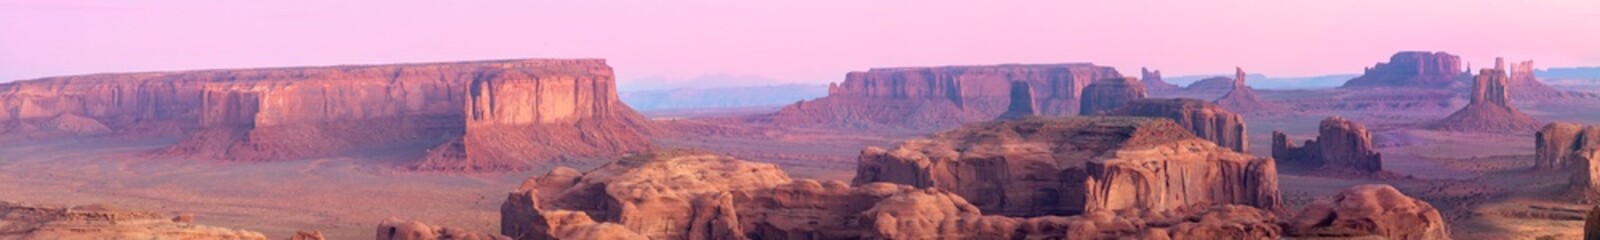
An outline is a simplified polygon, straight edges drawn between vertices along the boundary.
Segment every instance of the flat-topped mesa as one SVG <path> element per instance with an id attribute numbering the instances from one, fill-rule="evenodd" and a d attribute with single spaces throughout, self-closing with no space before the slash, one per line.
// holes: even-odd
<path id="1" fill-rule="evenodd" d="M 1151 71 L 1145 68 L 1141 68 L 1141 76 L 1140 81 L 1152 95 L 1162 95 L 1183 90 L 1183 88 L 1177 85 L 1166 82 L 1162 79 L 1161 73 L 1159 70 Z"/>
<path id="2" fill-rule="evenodd" d="M 717 154 L 692 150 L 665 150 L 630 157 L 585 173 L 561 167 L 545 175 L 528 179 L 519 189 L 509 195 L 501 210 L 501 233 L 516 239 L 953 239 L 982 238 L 1021 239 L 1136 238 L 1170 238 L 1174 237 L 1270 239 L 1282 235 L 1274 216 L 1268 211 L 1238 205 L 1186 208 L 1176 211 L 1141 211 L 1120 215 L 1111 211 L 1098 211 L 1082 217 L 1051 216 L 1032 218 L 988 216 L 960 196 L 947 191 L 876 182 L 853 187 L 839 181 L 792 180 L 772 164 L 748 162 Z"/>
<path id="3" fill-rule="evenodd" d="M 1031 87 L 1027 82 L 1015 81 L 1011 83 L 1010 101 L 1007 110 L 997 118 L 1001 120 L 1018 119 L 1038 115 L 1037 110 L 1038 107 L 1033 97 L 1033 92 Z"/>
<path id="4" fill-rule="evenodd" d="M 992 120 L 1004 112 L 1009 104 L 1010 81 L 1026 82 L 1032 87 L 1038 114 L 1049 116 L 1065 116 L 1078 114 L 1079 101 L 1084 88 L 1093 80 L 1122 77 L 1113 68 L 1083 63 L 1073 64 L 1008 64 L 1004 65 L 886 68 L 846 74 L 846 80 L 831 90 L 829 96 L 787 106 L 769 117 L 771 121 L 783 125 L 852 128 L 871 128 L 942 129 L 967 123 Z"/>
<path id="5" fill-rule="evenodd" d="M 1121 108 L 1104 113 L 1107 116 L 1128 116 L 1151 117 L 1171 119 L 1200 138 L 1207 139 L 1221 146 L 1240 152 L 1248 152 L 1248 145 L 1246 123 L 1241 115 L 1228 111 L 1219 105 L 1200 100 L 1180 98 L 1176 99 L 1146 99 L 1131 101 Z"/>
<path id="6" fill-rule="evenodd" d="M 1146 98 L 1147 94 L 1143 85 L 1137 79 L 1130 77 L 1116 78 L 1104 79 L 1096 81 L 1085 88 L 1081 102 L 1080 115 L 1095 115 L 1122 107 L 1128 102 Z"/>
<path id="7" fill-rule="evenodd" d="M 1195 136 L 1171 120 L 1139 117 L 1069 117 L 1065 118 L 1035 118 L 977 123 L 937 134 L 928 139 L 911 140 L 893 149 L 870 148 L 863 150 L 853 184 L 884 182 L 942 189 L 958 194 L 987 213 L 1011 216 L 1070 215 L 1092 210 L 1112 210 L 1135 209 L 1161 211 L 1194 204 L 1240 204 L 1272 209 L 1279 207 L 1275 165 L 1270 160 L 1236 152 Z M 1220 175 L 1203 174 L 1216 172 L 1239 173 Z"/>
<path id="8" fill-rule="evenodd" d="M 1308 140 L 1301 146 L 1295 146 L 1287 140 L 1287 136 L 1280 132 L 1274 132 L 1272 155 L 1274 159 L 1288 165 L 1315 167 L 1344 170 L 1367 174 L 1382 172 L 1381 154 L 1375 151 L 1370 134 L 1366 128 L 1361 124 L 1334 116 L 1321 121 L 1319 128 L 1319 134 L 1315 140 Z"/>
<path id="9" fill-rule="evenodd" d="M 1473 89 L 1469 104 L 1456 112 L 1443 119 L 1430 123 L 1427 127 L 1431 129 L 1448 131 L 1471 132 L 1521 133 L 1536 131 L 1539 127 L 1539 122 L 1519 111 L 1509 104 L 1507 96 L 1507 77 L 1503 71 L 1495 69 L 1482 69 L 1474 79 Z"/>
<path id="10" fill-rule="evenodd" d="M 1400 87 L 1445 88 L 1460 86 L 1461 80 L 1471 76 L 1463 73 L 1460 57 L 1444 52 L 1405 51 L 1394 54 L 1387 63 L 1378 63 L 1374 66 L 1366 69 L 1362 75 L 1346 82 L 1342 88 Z"/>
<path id="11" fill-rule="evenodd" d="M 1217 94 L 1224 94 L 1233 90 L 1237 79 L 1223 76 L 1218 76 L 1214 77 L 1210 77 L 1198 80 L 1184 87 L 1184 91 Z"/>
<path id="12" fill-rule="evenodd" d="M 1573 159 L 1576 151 L 1588 148 L 1600 148 L 1600 126 L 1585 126 L 1580 124 L 1565 122 L 1556 122 L 1545 125 L 1535 136 L 1536 144 L 1536 160 L 1534 165 L 1536 169 L 1549 170 L 1558 170 L 1567 169 L 1575 163 Z"/>
<path id="13" fill-rule="evenodd" d="M 474 82 L 504 83 L 483 89 L 506 89 L 494 107 L 507 110 L 476 120 L 505 125 L 541 125 L 559 132 L 587 126 L 619 126 L 592 135 L 556 134 L 534 131 L 503 131 L 512 135 L 553 135 L 544 138 L 571 137 L 567 144 L 553 147 L 568 148 L 578 156 L 600 152 L 615 154 L 646 148 L 648 142 L 634 135 L 644 130 L 645 120 L 617 100 L 611 69 L 600 59 L 532 59 L 466 62 L 209 70 L 149 73 L 105 74 L 48 78 L 0 84 L 0 112 L 11 121 L 30 123 L 69 114 L 102 122 L 113 131 L 169 136 L 174 135 L 189 137 L 163 151 L 163 155 L 202 159 L 261 161 L 296 159 L 333 155 L 356 149 L 435 143 L 471 132 L 468 126 L 469 101 L 483 98 L 469 91 Z M 516 161 L 545 161 L 556 157 L 529 153 Z"/>
<path id="14" fill-rule="evenodd" d="M 1219 105 L 1225 108 L 1238 112 L 1257 112 L 1270 111 L 1276 109 L 1276 105 L 1268 103 L 1260 99 L 1252 88 L 1247 85 L 1245 81 L 1246 73 L 1240 68 L 1236 68 L 1236 75 L 1233 81 L 1232 88 L 1230 91 L 1215 101 Z"/>
<path id="15" fill-rule="evenodd" d="M 194 224 L 192 215 L 182 215 L 175 218 L 151 211 L 124 209 L 106 205 L 68 206 L 52 206 L 0 201 L 0 219 L 0 239 L 233 239 L 266 240 L 265 236 L 258 232 L 230 229 Z"/>

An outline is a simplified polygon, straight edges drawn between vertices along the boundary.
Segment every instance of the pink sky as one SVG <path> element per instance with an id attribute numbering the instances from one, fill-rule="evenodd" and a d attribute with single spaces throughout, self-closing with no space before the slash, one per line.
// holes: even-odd
<path id="1" fill-rule="evenodd" d="M 1533 59 L 1540 66 L 1600 66 L 1600 1 L 1354 0 L 1326 1 L 894 1 L 603 1 L 328 1 L 324 0 L 258 1 L 110 1 L 0 0 L 0 81 L 85 73 L 255 67 L 473 60 L 479 59 L 600 57 L 608 59 L 625 85 L 636 79 L 687 79 L 705 75 L 753 75 L 779 82 L 840 82 L 846 72 L 876 67 L 968 64 L 1086 62 L 1114 66 L 1129 75 L 1142 65 L 1173 75 L 1231 72 L 1233 66 L 1274 76 L 1301 76 L 1356 72 L 1401 50 L 1449 51 L 1482 68 L 1498 55 L 1514 60 Z"/>

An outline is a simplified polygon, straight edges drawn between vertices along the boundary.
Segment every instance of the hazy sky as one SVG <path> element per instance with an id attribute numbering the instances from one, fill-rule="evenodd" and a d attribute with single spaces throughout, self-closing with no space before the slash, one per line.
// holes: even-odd
<path id="1" fill-rule="evenodd" d="M 122 1 L 0 0 L 0 81 L 85 73 L 253 67 L 446 61 L 513 58 L 607 58 L 622 81 L 693 79 L 703 76 L 750 76 L 772 82 L 840 82 L 846 72 L 876 67 L 967 64 L 1089 62 L 1114 66 L 1128 75 L 1144 65 L 1175 75 L 1230 72 L 1233 66 L 1274 76 L 1299 76 L 1356 72 L 1401 50 L 1449 51 L 1482 68 L 1495 56 L 1535 60 L 1539 67 L 1600 65 L 1600 0 L 1530 1 L 1427 0 L 1097 1 L 929 1 L 925 0 L 777 1 L 340 1 L 316 0 L 230 1 Z"/>

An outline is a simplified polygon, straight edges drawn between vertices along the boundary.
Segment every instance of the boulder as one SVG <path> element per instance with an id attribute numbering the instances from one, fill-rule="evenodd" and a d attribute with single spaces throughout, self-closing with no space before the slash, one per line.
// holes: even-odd
<path id="1" fill-rule="evenodd" d="M 174 218 L 150 211 L 119 208 L 107 205 L 65 206 L 54 206 L 0 201 L 0 239 L 263 239 L 267 238 L 258 232 L 222 228 L 195 224 L 189 221 L 178 221 Z"/>
<path id="2" fill-rule="evenodd" d="M 1377 237 L 1387 239 L 1450 239 L 1448 229 L 1439 212 L 1426 202 L 1409 197 L 1389 185 L 1369 184 L 1350 187 L 1330 199 L 1320 199 L 1311 203 L 1287 224 L 1288 235 L 1299 237 L 1322 238 L 1346 238 Z"/>
<path id="3" fill-rule="evenodd" d="M 1235 151 L 1248 152 L 1248 144 L 1245 121 L 1241 115 L 1229 111 L 1218 105 L 1200 100 L 1179 98 L 1181 99 L 1147 99 L 1131 101 L 1123 107 L 1103 114 L 1109 116 L 1131 116 L 1165 118 L 1170 119 L 1189 130 L 1195 135 L 1208 140 Z"/>
<path id="4" fill-rule="evenodd" d="M 301 230 L 303 231 L 298 231 L 287 239 L 292 240 L 324 240 L 326 239 L 323 234 L 319 231 L 311 231 L 309 232 Z"/>
<path id="5" fill-rule="evenodd" d="M 1125 117 L 1076 117 L 1072 118 L 1037 118 L 979 123 L 937 134 L 928 139 L 911 140 L 893 149 L 868 148 L 862 152 L 853 184 L 858 185 L 879 182 L 904 184 L 922 188 L 937 188 L 958 194 L 987 213 L 1011 216 L 1071 215 L 1099 209 L 1111 211 L 1129 209 L 1162 211 L 1195 204 L 1239 204 L 1275 209 L 1279 206 L 1275 165 L 1270 160 L 1236 152 L 1195 136 L 1186 129 L 1168 119 Z"/>
<path id="6" fill-rule="evenodd" d="M 381 240 L 497 240 L 502 239 L 509 240 L 510 238 L 496 234 L 474 232 L 452 227 L 446 227 L 430 225 L 422 222 L 406 220 L 392 217 L 381 222 L 376 231 L 376 239 Z"/>
<path id="7" fill-rule="evenodd" d="M 1147 94 L 1144 87 L 1137 79 L 1130 77 L 1124 78 L 1115 78 L 1098 80 L 1088 85 L 1084 91 L 1079 115 L 1095 115 L 1119 108 L 1131 101 L 1146 98 Z"/>

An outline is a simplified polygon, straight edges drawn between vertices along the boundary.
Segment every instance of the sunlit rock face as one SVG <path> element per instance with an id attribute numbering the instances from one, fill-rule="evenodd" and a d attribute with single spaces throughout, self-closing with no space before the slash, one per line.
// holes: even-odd
<path id="1" fill-rule="evenodd" d="M 1194 136 L 1186 129 L 1168 119 L 1133 117 L 1093 117 L 1059 118 L 1034 117 L 1018 120 L 977 123 L 938 134 L 928 139 L 911 140 L 893 149 L 869 148 L 862 152 L 854 184 L 885 182 L 941 189 L 957 194 L 987 213 L 1011 216 L 1071 215 L 1094 210 L 1139 209 L 1153 211 L 1169 210 L 1188 205 L 1240 204 L 1272 209 L 1279 207 L 1276 167 L 1270 159 L 1239 153 Z"/>
<path id="2" fill-rule="evenodd" d="M 29 126 L 33 127 L 6 127 L 0 131 L 24 132 L 65 116 L 70 130 L 92 134 L 106 133 L 186 137 L 162 152 L 166 156 L 211 160 L 244 161 L 271 161 L 308 158 L 401 145 L 439 145 L 427 152 L 418 169 L 457 170 L 521 169 L 536 163 L 562 159 L 612 156 L 649 149 L 646 137 L 651 128 L 646 120 L 616 99 L 614 74 L 602 59 L 531 59 L 469 62 L 248 69 L 89 75 L 47 78 L 0 84 L 0 126 Z"/>
<path id="3" fill-rule="evenodd" d="M 995 119 L 1008 109 L 1011 82 L 1025 82 L 1031 87 L 1039 115 L 1052 116 L 1069 116 L 1077 114 L 1084 89 L 1094 80 L 1123 77 L 1114 68 L 1083 63 L 1073 64 L 1011 64 L 1003 65 L 885 68 L 847 74 L 845 82 L 830 87 L 829 96 L 786 106 L 779 112 L 767 117 L 775 123 L 793 126 L 817 126 L 847 128 L 899 128 L 929 130 L 944 129 L 968 123 Z"/>
<path id="4" fill-rule="evenodd" d="M 1108 116 L 1130 116 L 1164 118 L 1169 119 L 1188 129 L 1198 137 L 1210 140 L 1219 145 L 1240 152 L 1247 152 L 1248 147 L 1247 132 L 1247 127 L 1243 117 L 1216 104 L 1195 99 L 1147 99 L 1130 101 L 1122 107 L 1102 114 Z"/>
<path id="5" fill-rule="evenodd" d="M 1294 219 L 1290 220 L 1288 230 L 1290 235 L 1302 237 L 1319 238 L 1365 238 L 1376 237 L 1386 239 L 1450 239 L 1448 227 L 1438 211 L 1427 202 L 1412 198 L 1402 193 L 1391 186 L 1379 184 L 1369 184 L 1350 187 L 1330 198 L 1316 200 L 1303 209 Z"/>

